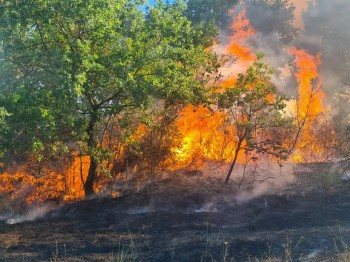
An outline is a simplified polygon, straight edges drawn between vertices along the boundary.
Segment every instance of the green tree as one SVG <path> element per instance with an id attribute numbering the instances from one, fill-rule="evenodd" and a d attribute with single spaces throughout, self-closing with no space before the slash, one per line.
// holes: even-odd
<path id="1" fill-rule="evenodd" d="M 8 131 L 8 127 L 5 119 L 10 115 L 4 107 L 0 107 L 0 138 L 1 140 L 5 140 L 7 131 Z M 6 149 L 3 144 L 0 144 L 0 157 L 2 157 Z"/>
<path id="2" fill-rule="evenodd" d="M 29 143 L 36 146 L 41 143 L 46 146 L 47 142 L 62 141 L 64 135 L 67 142 L 84 143 L 91 160 L 87 178 L 84 183 L 85 195 L 94 194 L 93 186 L 97 173 L 101 148 L 97 138 L 99 124 L 110 115 L 123 115 L 124 111 L 133 108 L 146 107 L 150 96 L 164 99 L 164 106 L 179 103 L 198 102 L 206 97 L 202 86 L 208 81 L 209 73 L 217 68 L 215 55 L 206 52 L 200 42 L 205 40 L 184 16 L 185 6 L 180 0 L 168 6 L 160 1 L 155 5 L 146 9 L 142 8 L 144 1 L 135 0 L 36 0 L 29 2 L 25 0 L 3 0 L 0 6 L 0 23 L 1 57 L 4 61 L 1 74 L 6 76 L 1 84 L 1 90 L 9 94 L 13 106 L 9 105 L 8 113 L 17 112 L 8 118 L 16 130 L 26 130 Z M 3 96 L 0 102 L 10 104 Z M 13 125 L 20 122 L 18 129 Z"/>
<path id="3" fill-rule="evenodd" d="M 279 159 L 284 159 L 288 157 L 288 150 L 283 140 L 284 136 L 280 135 L 284 129 L 289 129 L 292 124 L 292 120 L 286 117 L 283 113 L 285 107 L 284 98 L 276 94 L 276 88 L 271 84 L 269 75 L 273 72 L 266 63 L 261 62 L 263 55 L 258 53 L 258 59 L 253 65 L 249 67 L 246 73 L 238 75 L 237 83 L 231 88 L 226 89 L 222 94 L 217 95 L 217 103 L 218 109 L 226 112 L 227 116 L 227 121 L 233 130 L 231 136 L 235 138 L 235 143 L 233 160 L 224 183 L 228 183 L 231 175 L 241 151 L 251 155 L 255 158 L 262 154 L 268 154 Z"/>
<path id="4" fill-rule="evenodd" d="M 186 11 L 186 15 L 193 23 L 198 24 L 214 24 L 222 29 L 227 27 L 231 23 L 231 19 L 229 12 L 234 6 L 238 1 L 236 0 L 188 0 L 187 5 L 188 7 Z"/>

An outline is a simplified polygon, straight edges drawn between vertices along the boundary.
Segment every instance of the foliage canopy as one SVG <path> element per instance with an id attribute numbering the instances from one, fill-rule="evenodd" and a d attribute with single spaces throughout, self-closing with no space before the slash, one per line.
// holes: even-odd
<path id="1" fill-rule="evenodd" d="M 204 46 L 200 43 L 208 43 L 209 35 L 203 36 L 202 31 L 196 29 L 184 15 L 185 6 L 180 0 L 172 4 L 163 4 L 160 0 L 156 5 L 143 9 L 144 0 L 36 0 L 29 2 L 25 0 L 3 0 L 0 6 L 0 32 L 1 48 L 0 57 L 3 62 L 0 69 L 1 82 L 0 87 L 1 92 L 0 103 L 10 114 L 6 119 L 6 123 L 12 128 L 7 134 L 7 139 L 13 142 L 7 147 L 14 149 L 20 144 L 27 150 L 42 150 L 57 151 L 59 147 L 67 150 L 67 144 L 83 143 L 86 147 L 86 152 L 91 158 L 89 173 L 84 185 L 87 196 L 93 193 L 93 186 L 97 170 L 98 160 L 95 154 L 99 150 L 97 126 L 111 115 L 122 115 L 126 110 L 147 107 L 151 97 L 162 99 L 165 106 L 176 104 L 195 103 L 205 100 L 206 95 L 203 88 L 209 78 L 209 74 L 217 69 L 217 61 L 214 55 L 204 51 Z"/>
<path id="2" fill-rule="evenodd" d="M 241 150 L 253 160 L 262 154 L 268 154 L 278 159 L 285 160 L 288 156 L 288 149 L 284 139 L 283 133 L 292 127 L 292 120 L 284 114 L 284 110 L 286 106 L 284 97 L 277 94 L 276 87 L 270 83 L 270 75 L 274 72 L 269 66 L 261 61 L 263 57 L 263 53 L 257 53 L 257 61 L 252 64 L 244 74 L 239 74 L 237 81 L 234 86 L 228 88 L 222 93 L 216 95 L 218 109 L 226 112 L 227 116 L 227 122 L 233 127 L 231 136 L 235 138 L 235 147 L 233 160 L 225 182 L 228 182 Z"/>

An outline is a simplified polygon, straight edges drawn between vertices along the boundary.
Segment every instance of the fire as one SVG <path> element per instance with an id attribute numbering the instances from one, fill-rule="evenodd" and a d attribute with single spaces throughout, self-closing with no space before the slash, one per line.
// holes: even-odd
<path id="1" fill-rule="evenodd" d="M 295 74 L 298 84 L 298 98 L 295 103 L 295 112 L 299 128 L 302 128 L 301 133 L 296 146 L 296 151 L 293 157 L 294 162 L 316 161 L 320 161 L 325 153 L 324 148 L 320 143 L 317 132 L 318 124 L 321 115 L 329 110 L 324 107 L 324 101 L 325 95 L 322 89 L 322 83 L 320 75 L 318 71 L 319 67 L 321 64 L 321 54 L 319 53 L 314 56 L 308 53 L 304 50 L 299 50 L 295 48 L 291 48 L 290 53 L 295 56 L 295 65 L 297 69 Z"/>
<path id="2" fill-rule="evenodd" d="M 48 201 L 59 202 L 61 197 L 64 195 L 65 187 L 65 183 L 63 175 L 52 172 L 50 174 L 37 178 L 24 172 L 14 173 L 16 174 L 5 173 L 0 176 L 0 192 L 8 194 L 12 200 L 16 202 L 18 206 L 23 206 L 24 204 L 28 204 L 39 203 L 43 201 Z"/>
<path id="3" fill-rule="evenodd" d="M 54 171 L 45 171 L 45 174 L 39 175 L 31 174 L 28 169 L 29 167 L 25 164 L 16 168 L 16 170 L 10 170 L 0 175 L 0 191 L 2 194 L 6 194 L 19 205 L 24 205 L 39 204 L 49 201 L 59 204 L 62 200 L 67 201 L 80 199 L 84 197 L 83 182 L 86 178 L 90 161 L 88 156 L 80 156 L 76 153 L 73 153 L 72 158 L 66 170 L 62 170 L 62 172 Z"/>
<path id="4" fill-rule="evenodd" d="M 182 134 L 182 138 L 181 146 L 173 149 L 176 156 L 175 159 L 176 164 L 170 167 L 174 169 L 186 167 L 192 169 L 200 169 L 204 164 L 204 160 L 231 162 L 234 156 L 235 142 L 236 132 L 231 125 L 226 124 L 227 116 L 225 113 L 213 110 L 207 107 L 199 107 L 187 106 L 181 113 L 181 117 L 177 120 L 176 125 Z M 39 177 L 32 175 L 27 172 L 16 172 L 12 174 L 5 173 L 0 176 L 0 191 L 8 194 L 14 199 L 20 199 L 28 204 L 50 200 L 57 201 L 62 200 L 67 201 L 79 199 L 84 197 L 84 182 L 87 176 L 90 159 L 88 156 L 81 155 L 77 152 L 73 152 L 70 160 L 64 170 L 58 171 L 50 171 L 46 175 Z M 237 59 L 234 65 L 235 68 L 230 68 L 232 75 L 228 76 L 220 85 L 222 90 L 235 84 L 237 72 L 244 72 L 247 68 L 256 58 L 254 52 L 245 45 L 245 41 L 255 35 L 255 30 L 251 25 L 246 15 L 246 10 L 242 9 L 237 15 L 231 27 L 233 33 L 228 39 L 230 43 L 225 48 L 226 52 Z M 137 140 L 143 137 L 148 132 L 146 126 L 140 125 L 132 138 Z M 109 144 L 113 142 L 107 139 L 101 146 L 109 148 Z M 95 189 L 97 191 L 101 188 L 102 178 Z M 111 167 L 110 163 L 105 163 L 108 169 Z"/>
<path id="5" fill-rule="evenodd" d="M 204 107 L 195 108 L 192 106 L 188 106 L 183 110 L 179 119 L 176 124 L 183 136 L 182 148 L 176 149 L 177 159 L 177 167 L 188 167 L 193 169 L 197 169 L 203 167 L 203 160 L 220 161 L 231 162 L 234 156 L 235 140 L 235 130 L 225 124 L 227 117 L 223 112 L 214 111 Z M 244 42 L 255 34 L 255 30 L 251 25 L 246 15 L 246 9 L 243 8 L 236 16 L 235 20 L 231 26 L 232 34 L 228 39 L 231 43 L 225 47 L 228 54 L 236 58 L 235 70 L 228 69 L 237 72 L 244 72 L 256 57 L 253 51 L 249 48 L 245 46 Z M 228 87 L 232 87 L 236 82 L 237 74 L 227 76 L 220 86 L 219 92 Z M 230 11 L 234 15 L 234 11 Z"/>
<path id="6" fill-rule="evenodd" d="M 251 63 L 255 58 L 255 56 L 251 49 L 244 46 L 243 41 L 251 37 L 256 33 L 254 28 L 251 25 L 246 15 L 246 9 L 243 9 L 236 17 L 231 27 L 233 34 L 228 38 L 231 42 L 229 46 L 228 45 L 228 50 L 230 54 L 236 56 L 240 62 L 246 62 Z"/>
<path id="7" fill-rule="evenodd" d="M 206 160 L 215 161 L 231 162 L 234 157 L 237 133 L 232 126 L 226 123 L 228 116 L 224 113 L 208 107 L 201 107 L 187 106 L 182 111 L 175 124 L 183 137 L 180 146 L 173 149 L 175 156 L 175 164 L 170 169 L 177 169 L 186 167 L 190 169 L 201 169 Z M 298 83 L 298 96 L 293 105 L 293 109 L 297 124 L 301 131 L 298 141 L 295 146 L 295 152 L 292 159 L 296 162 L 303 162 L 312 157 L 317 160 L 324 152 L 317 137 L 315 130 L 321 114 L 327 112 L 323 104 L 325 96 L 322 90 L 322 81 L 318 71 L 321 64 L 321 54 L 312 55 L 301 49 L 292 48 L 288 51 L 295 57 L 295 66 L 296 70 L 294 74 Z M 48 172 L 43 176 L 36 176 L 20 171 L 12 173 L 8 172 L 0 175 L 0 192 L 6 193 L 14 200 L 21 199 L 28 204 L 50 200 L 56 201 L 61 200 L 67 201 L 79 199 L 84 197 L 84 184 L 90 163 L 90 157 L 73 152 L 70 160 L 65 170 Z M 237 73 L 243 73 L 256 58 L 255 53 L 246 44 L 248 40 L 256 34 L 256 30 L 252 26 L 246 14 L 246 9 L 242 8 L 240 12 L 231 11 L 235 18 L 231 26 L 232 35 L 227 38 L 229 44 L 224 46 L 225 52 L 232 56 L 236 59 L 235 63 L 228 68 L 231 74 L 223 73 L 226 77 L 220 84 L 219 88 L 216 92 L 222 91 L 226 88 L 234 86 L 237 80 Z M 148 133 L 147 126 L 140 124 L 131 139 L 139 140 Z M 115 141 L 106 139 L 100 147 L 110 148 L 110 144 L 116 145 Z M 119 149 L 113 148 L 115 154 L 123 155 L 124 145 L 118 145 Z M 238 162 L 243 162 L 248 155 L 238 157 Z M 96 192 L 102 187 L 102 178 L 97 185 Z M 272 101 L 276 98 L 272 95 L 267 97 L 268 101 Z M 106 167 L 111 169 L 111 163 L 106 162 Z M 215 50 L 215 48 L 208 48 L 207 51 Z"/>
<path id="8" fill-rule="evenodd" d="M 318 68 L 321 63 L 321 54 L 319 53 L 315 56 L 310 55 L 304 50 L 298 50 L 295 48 L 290 49 L 290 53 L 294 55 L 296 60 L 296 64 L 297 72 L 294 73 L 299 85 L 298 88 L 298 96 L 297 107 L 298 117 L 302 118 L 306 116 L 311 120 L 315 118 L 320 113 L 324 112 L 323 103 L 324 98 L 324 94 L 321 88 L 321 83 L 320 76 L 318 72 Z"/>
<path id="9" fill-rule="evenodd" d="M 216 112 L 204 107 L 195 108 L 192 106 L 188 106 L 182 111 L 182 115 L 177 122 L 177 126 L 184 136 L 182 147 L 176 151 L 178 165 L 183 166 L 189 166 L 192 168 L 201 168 L 204 159 L 219 161 L 225 161 L 229 160 L 231 153 L 233 149 L 232 144 L 232 138 L 228 135 L 229 131 L 223 127 L 227 116 L 221 112 Z"/>
<path id="10" fill-rule="evenodd" d="M 327 111 L 323 104 L 325 96 L 321 88 L 322 82 L 318 70 L 321 64 L 321 54 L 313 55 L 309 54 L 304 50 L 299 50 L 295 48 L 291 48 L 289 52 L 295 56 L 295 76 L 298 82 L 297 97 L 292 110 L 297 119 L 297 123 L 300 127 L 301 133 L 295 148 L 295 152 L 292 159 L 296 162 L 303 162 L 307 158 L 309 153 L 312 152 L 314 160 L 324 153 L 317 138 L 315 131 L 317 121 L 319 121 L 319 116 Z M 183 110 L 181 117 L 176 124 L 184 136 L 182 148 L 176 151 L 179 162 L 190 164 L 195 162 L 196 168 L 203 164 L 199 161 L 195 161 L 192 159 L 204 159 L 216 161 L 231 161 L 234 156 L 234 144 L 235 130 L 228 130 L 225 126 L 225 120 L 227 116 L 221 112 L 213 112 L 207 108 L 198 108 L 188 107 Z M 219 93 L 225 89 L 225 88 L 235 86 L 237 73 L 243 73 L 256 58 L 254 52 L 245 44 L 256 32 L 246 15 L 246 10 L 244 7 L 237 15 L 235 11 L 231 11 L 232 15 L 236 15 L 235 19 L 231 26 L 232 34 L 228 39 L 230 43 L 225 48 L 228 53 L 236 58 L 235 64 L 228 69 L 234 73 L 230 75 L 220 84 Z M 274 96 L 266 97 L 270 101 L 274 101 Z M 237 161 L 241 162 L 245 160 L 239 157 Z"/>
<path id="11" fill-rule="evenodd" d="M 87 156 L 81 156 L 75 152 L 73 160 L 68 169 L 66 172 L 66 183 L 68 186 L 66 195 L 64 196 L 64 200 L 69 201 L 67 200 L 71 200 L 78 199 L 84 197 L 84 189 L 83 191 L 84 186 L 83 181 L 85 181 L 90 163 L 90 158 Z"/>

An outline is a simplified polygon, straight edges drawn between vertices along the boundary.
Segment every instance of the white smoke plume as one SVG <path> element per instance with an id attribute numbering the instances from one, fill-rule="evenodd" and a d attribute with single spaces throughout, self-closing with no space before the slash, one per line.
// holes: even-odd
<path id="1" fill-rule="evenodd" d="M 264 183 L 260 184 L 255 184 L 252 190 L 240 192 L 235 198 L 236 202 L 238 205 L 243 204 L 250 201 L 255 198 L 256 198 L 265 194 L 269 191 L 270 186 L 268 184 Z"/>
<path id="2" fill-rule="evenodd" d="M 50 211 L 50 208 L 49 208 L 45 206 L 40 206 L 42 207 L 35 207 L 31 209 L 25 214 L 16 216 L 16 217 L 11 218 L 7 219 L 6 223 L 11 225 L 20 223 L 28 221 L 34 221 L 43 217 Z"/>

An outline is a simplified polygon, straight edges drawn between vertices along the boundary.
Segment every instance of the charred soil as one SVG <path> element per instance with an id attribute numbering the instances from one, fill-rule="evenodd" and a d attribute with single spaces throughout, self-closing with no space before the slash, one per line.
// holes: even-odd
<path id="1" fill-rule="evenodd" d="M 343 261 L 339 254 L 347 251 L 347 243 L 350 243 L 350 195 L 304 185 L 297 180 L 280 190 L 269 189 L 259 193 L 254 193 L 254 187 L 244 192 L 238 192 L 234 184 L 224 187 L 221 179 L 192 177 L 161 180 L 151 184 L 139 192 L 126 194 L 117 198 L 102 197 L 68 204 L 47 213 L 38 220 L 11 224 L 0 220 L 0 261 L 225 261 L 241 261 L 275 259 L 270 261 Z"/>

